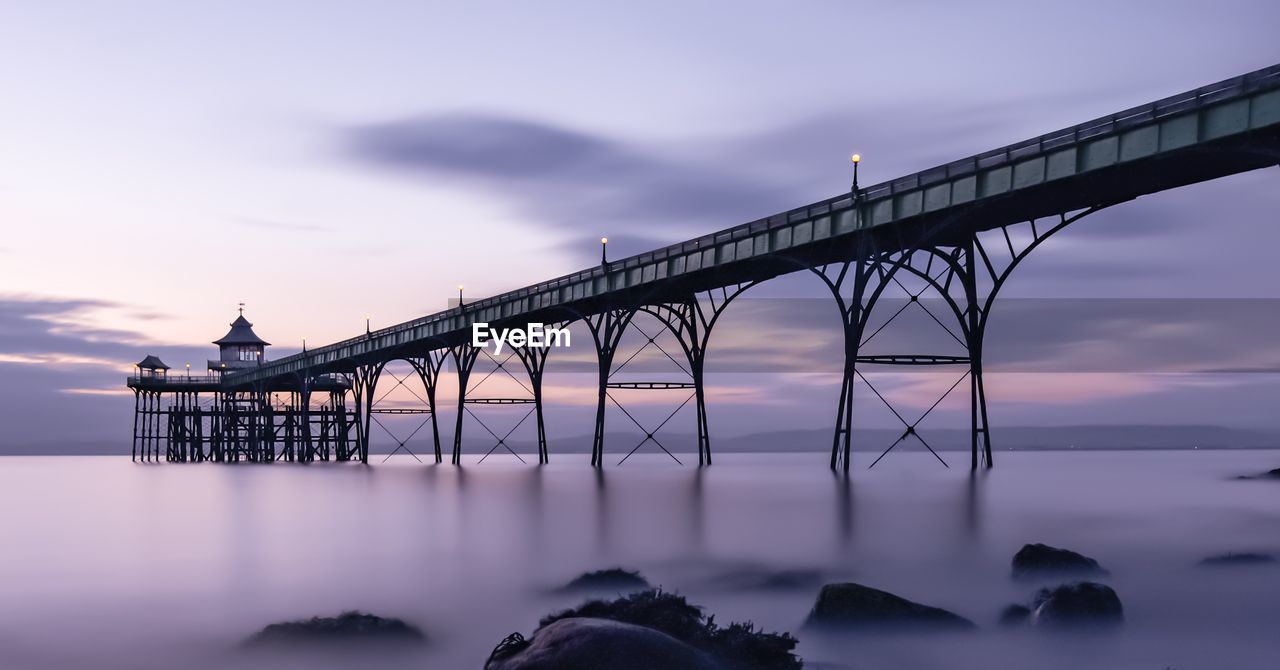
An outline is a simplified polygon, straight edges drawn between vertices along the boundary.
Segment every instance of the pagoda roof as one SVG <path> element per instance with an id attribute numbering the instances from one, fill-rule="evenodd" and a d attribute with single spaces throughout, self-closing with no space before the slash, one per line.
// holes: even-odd
<path id="1" fill-rule="evenodd" d="M 148 354 L 142 361 L 137 364 L 137 367 L 143 369 L 166 370 L 171 368 L 156 356 Z"/>
<path id="2" fill-rule="evenodd" d="M 236 345 L 253 344 L 266 346 L 270 344 L 256 335 L 252 328 L 252 324 L 241 314 L 237 319 L 230 324 L 231 328 L 226 335 L 219 339 L 214 341 L 213 343 L 220 346 L 227 345 Z"/>

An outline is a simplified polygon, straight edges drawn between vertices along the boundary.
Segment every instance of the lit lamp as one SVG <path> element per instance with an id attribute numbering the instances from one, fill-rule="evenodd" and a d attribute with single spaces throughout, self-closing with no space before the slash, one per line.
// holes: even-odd
<path id="1" fill-rule="evenodd" d="M 858 168 L 860 161 L 860 154 L 855 153 L 850 157 L 854 167 L 854 175 L 851 190 L 856 193 L 859 189 L 858 182 Z"/>
<path id="2" fill-rule="evenodd" d="M 366 316 L 366 334 L 369 335 L 371 334 L 371 330 L 370 325 L 371 318 L 370 316 Z"/>
<path id="3" fill-rule="evenodd" d="M 608 265 L 607 256 L 607 248 L 608 238 L 603 236 L 600 240 L 602 249 L 602 265 Z"/>
<path id="4" fill-rule="evenodd" d="M 191 369 L 190 363 L 186 363 L 185 368 L 186 366 L 186 375 L 189 380 L 190 377 L 190 367 Z"/>

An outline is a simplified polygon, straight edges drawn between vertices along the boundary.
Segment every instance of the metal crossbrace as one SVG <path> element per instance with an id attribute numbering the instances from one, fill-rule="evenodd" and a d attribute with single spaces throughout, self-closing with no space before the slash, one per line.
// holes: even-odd
<path id="1" fill-rule="evenodd" d="M 914 435 L 944 466 L 950 468 L 947 463 L 916 430 L 917 426 L 963 381 L 971 374 L 967 371 L 923 413 L 913 422 L 908 422 L 859 370 L 855 369 L 855 373 L 873 392 L 905 427 L 903 434 L 896 440 L 878 457 L 870 465 L 868 469 L 872 468 L 894 448 L 908 437 Z"/>
<path id="2" fill-rule="evenodd" d="M 384 393 L 381 397 L 374 400 L 371 407 L 378 404 L 383 401 L 393 392 L 398 388 L 404 388 L 425 405 L 430 404 L 410 386 L 406 382 L 410 379 L 411 375 L 407 374 L 402 378 L 396 375 L 384 367 L 381 372 L 387 374 L 393 378 L 397 383 Z"/>
<path id="3" fill-rule="evenodd" d="M 411 378 L 410 374 L 401 377 L 383 367 L 381 371 L 394 379 L 397 383 L 370 404 L 369 418 L 381 428 L 391 439 L 397 443 L 397 447 L 384 458 L 382 462 L 386 462 L 390 457 L 403 450 L 420 463 L 423 461 L 406 445 L 431 419 L 431 411 L 416 412 L 409 410 L 401 410 L 394 408 L 379 410 L 373 409 L 376 405 L 384 401 L 398 388 L 403 388 L 425 405 L 429 405 L 425 399 L 406 383 Z M 428 415 L 403 441 L 399 437 L 377 418 L 378 413 L 395 414 L 402 414 L 419 413 Z"/>
<path id="4" fill-rule="evenodd" d="M 407 442 L 410 440 L 431 420 L 429 416 L 425 419 L 403 440 L 400 439 L 378 419 L 375 415 L 371 414 L 369 418 L 376 424 L 390 437 L 399 445 L 382 460 L 383 464 L 399 451 L 403 450 L 413 457 L 418 463 L 422 462 L 412 450 L 407 447 Z"/>
<path id="5" fill-rule="evenodd" d="M 476 413 L 466 406 L 466 404 L 492 404 L 496 405 L 519 404 L 535 404 L 534 391 L 505 366 L 517 354 L 514 350 L 500 361 L 484 347 L 478 350 L 494 363 L 494 368 L 470 388 L 468 392 L 473 392 L 497 372 L 501 370 L 531 396 L 530 398 L 481 398 L 464 400 L 462 408 L 498 442 L 477 462 L 481 463 L 500 447 L 504 448 L 524 464 L 525 460 L 508 445 L 507 440 L 537 409 L 536 404 L 501 437 L 487 425 Z"/>
<path id="6" fill-rule="evenodd" d="M 652 441 L 679 465 L 684 464 L 656 438 L 656 433 L 660 430 L 696 396 L 696 392 L 688 397 L 655 428 L 651 431 L 643 425 L 611 394 L 606 391 L 606 397 L 634 423 L 646 436 L 628 452 L 616 465 L 621 465 L 646 443 Z M 609 373 L 608 378 L 613 377 L 651 345 L 661 352 L 684 374 L 694 380 L 693 373 L 656 341 L 664 331 L 659 331 L 659 335 L 651 335 L 636 324 L 634 320 L 629 324 L 647 340 L 634 353 Z M 606 382 L 606 388 L 655 389 L 688 388 L 693 383 L 651 382 Z"/>
<path id="7" fill-rule="evenodd" d="M 652 431 L 645 427 L 610 394 L 606 392 L 606 397 L 626 415 L 641 431 L 645 432 L 645 437 L 616 464 L 621 465 L 642 446 L 648 441 L 652 441 L 678 464 L 683 465 L 681 461 L 656 438 L 656 433 L 663 427 L 685 406 L 696 397 L 696 393 L 689 396 L 656 427 Z"/>
<path id="8" fill-rule="evenodd" d="M 509 370 L 504 366 L 516 355 L 514 351 L 503 359 L 502 361 L 498 361 L 486 348 L 481 348 L 480 351 L 482 353 L 495 364 L 495 367 L 488 372 L 482 379 L 470 387 L 469 391 L 474 391 L 497 372 L 500 370 L 513 380 L 532 396 L 534 392 Z"/>
<path id="9" fill-rule="evenodd" d="M 928 272 L 933 261 L 933 256 L 931 253 L 924 273 L 932 283 L 928 283 L 918 291 L 912 292 L 895 274 L 890 274 L 889 278 L 895 283 L 909 296 L 909 300 L 905 303 L 874 331 L 859 343 L 859 348 L 865 346 L 877 335 L 887 327 L 913 304 L 917 305 L 936 323 L 954 339 L 963 346 L 967 346 L 964 340 L 959 337 L 926 306 L 919 299 L 941 276 L 949 272 L 950 268 L 945 265 L 937 275 L 932 275 Z"/>
<path id="10" fill-rule="evenodd" d="M 651 336 L 637 325 L 634 320 L 629 325 L 646 338 L 646 342 L 621 364 L 616 367 L 610 372 L 609 377 L 613 376 L 645 350 L 648 346 L 652 345 L 656 348 L 675 364 L 680 371 L 692 378 L 693 374 L 690 370 L 686 369 L 684 365 L 663 348 L 656 340 L 660 336 Z"/>
<path id="11" fill-rule="evenodd" d="M 471 410 L 464 405 L 465 411 L 492 436 L 498 441 L 477 463 L 481 463 L 500 447 L 504 448 L 522 463 L 525 463 L 524 459 L 508 445 L 506 441 L 534 412 L 536 408 L 532 408 L 509 430 L 502 436 L 497 435 L 492 429 Z"/>

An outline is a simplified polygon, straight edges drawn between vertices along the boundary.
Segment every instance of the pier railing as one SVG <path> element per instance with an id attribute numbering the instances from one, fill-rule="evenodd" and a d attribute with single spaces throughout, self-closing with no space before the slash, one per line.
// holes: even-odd
<path id="1" fill-rule="evenodd" d="M 205 383 L 220 384 L 223 379 L 221 375 L 194 375 L 177 374 L 164 376 L 129 376 L 126 383 L 131 386 L 138 385 L 189 384 Z"/>

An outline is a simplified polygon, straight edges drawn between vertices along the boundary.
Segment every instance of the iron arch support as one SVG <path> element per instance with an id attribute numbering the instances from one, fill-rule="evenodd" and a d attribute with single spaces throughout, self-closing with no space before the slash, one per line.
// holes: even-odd
<path id="1" fill-rule="evenodd" d="M 597 356 L 598 374 L 597 403 L 593 436 L 591 466 L 596 467 L 603 467 L 603 456 L 606 403 L 608 396 L 608 383 L 618 345 L 624 332 L 637 312 L 633 309 L 610 309 L 597 314 L 584 316 L 582 320 L 586 325 L 592 337 Z"/>
<path id="2" fill-rule="evenodd" d="M 709 341 L 713 328 L 730 303 L 760 282 L 748 281 L 691 295 L 686 301 L 642 306 L 637 310 L 655 317 L 673 335 L 680 346 L 688 367 L 687 371 L 693 383 L 699 458 L 699 466 L 712 465 L 712 455 L 708 415 L 706 410 L 705 361 Z M 706 295 L 706 300 L 699 300 L 700 295 Z"/>
<path id="3" fill-rule="evenodd" d="M 465 405 L 469 378 L 477 358 L 481 350 L 468 342 L 448 348 L 448 355 L 453 359 L 458 377 L 458 390 L 457 409 L 451 463 L 456 466 L 461 464 L 463 425 L 466 409 Z"/>
<path id="4" fill-rule="evenodd" d="M 442 447 L 439 428 L 436 394 L 440 372 L 448 356 L 447 350 L 438 349 L 429 351 L 421 357 L 409 357 L 404 359 L 414 370 L 423 384 L 430 417 L 435 463 L 440 464 L 442 460 Z"/>

